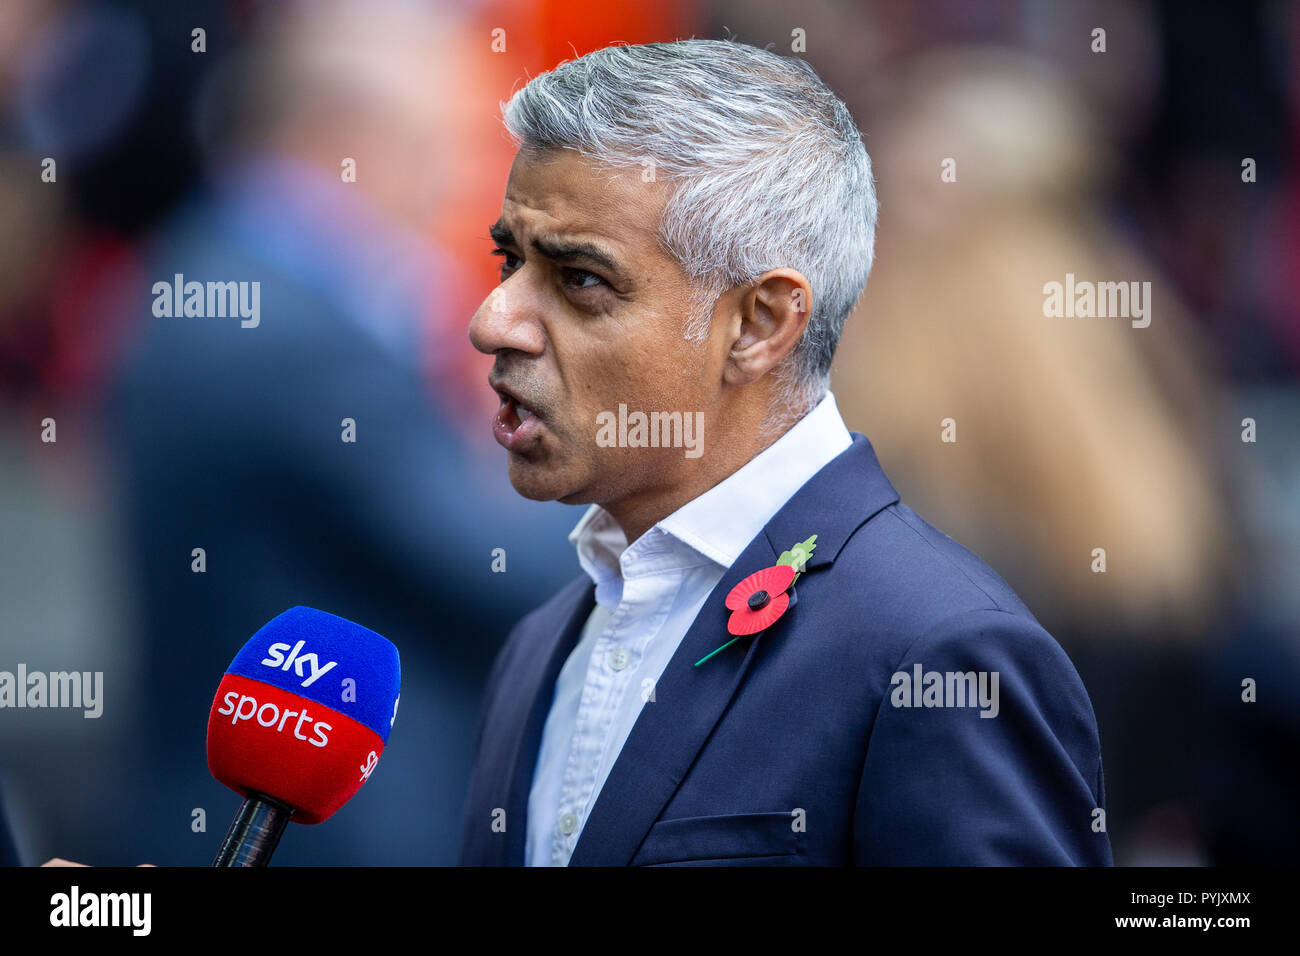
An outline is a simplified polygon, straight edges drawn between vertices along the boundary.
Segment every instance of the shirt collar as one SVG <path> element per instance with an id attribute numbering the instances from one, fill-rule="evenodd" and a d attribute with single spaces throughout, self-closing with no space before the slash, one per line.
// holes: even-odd
<path id="1" fill-rule="evenodd" d="M 643 557 L 663 570 L 659 555 L 680 567 L 683 557 L 708 560 L 727 569 L 784 504 L 818 471 L 852 444 L 851 436 L 839 412 L 833 394 L 828 392 L 817 406 L 763 451 L 718 484 L 689 502 L 654 526 L 629 547 L 620 526 L 602 506 L 593 503 L 569 535 L 581 565 L 596 585 L 598 603 L 616 602 L 621 594 L 623 567 L 629 563 L 623 555 L 640 563 Z"/>

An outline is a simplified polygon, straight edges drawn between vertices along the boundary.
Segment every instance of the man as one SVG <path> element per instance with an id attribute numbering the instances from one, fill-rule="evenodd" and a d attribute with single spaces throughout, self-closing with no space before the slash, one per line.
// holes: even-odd
<path id="1" fill-rule="evenodd" d="M 1088 696 L 1066 655 L 996 573 L 901 503 L 864 436 L 847 431 L 826 384 L 836 341 L 871 269 L 876 205 L 868 158 L 849 112 L 804 63 L 733 42 L 693 40 L 602 49 L 535 78 L 506 104 L 505 123 L 520 146 L 493 235 L 502 259 L 501 285 L 472 318 L 472 344 L 496 358 L 489 382 L 502 399 L 493 429 L 508 452 L 510 482 L 526 498 L 593 504 L 570 536 L 586 573 L 517 624 L 489 677 L 460 856 L 466 865 L 847 864 L 1110 864 L 1098 735 Z M 734 642 L 730 627 L 748 616 L 767 626 Z M 771 592 L 745 580 L 774 565 Z"/>

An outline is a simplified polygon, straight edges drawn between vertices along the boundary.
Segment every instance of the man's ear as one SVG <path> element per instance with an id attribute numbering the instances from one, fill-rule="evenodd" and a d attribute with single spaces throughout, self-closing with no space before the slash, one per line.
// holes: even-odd
<path id="1" fill-rule="evenodd" d="M 737 304 L 737 330 L 728 352 L 725 379 L 730 385 L 749 385 L 777 365 L 796 345 L 804 331 L 812 306 L 812 291 L 808 279 L 796 269 L 780 268 L 765 272 L 746 287 Z"/>

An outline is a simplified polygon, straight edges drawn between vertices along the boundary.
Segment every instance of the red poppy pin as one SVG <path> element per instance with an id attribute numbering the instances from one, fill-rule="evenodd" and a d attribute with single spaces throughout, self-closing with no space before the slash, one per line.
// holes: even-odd
<path id="1" fill-rule="evenodd" d="M 731 640 L 695 663 L 697 667 L 742 637 L 755 634 L 771 626 L 782 616 L 792 603 L 793 585 L 802 572 L 815 547 L 816 534 L 782 553 L 775 565 L 749 575 L 732 588 L 724 603 L 731 612 L 727 625 L 728 633 L 734 635 Z"/>

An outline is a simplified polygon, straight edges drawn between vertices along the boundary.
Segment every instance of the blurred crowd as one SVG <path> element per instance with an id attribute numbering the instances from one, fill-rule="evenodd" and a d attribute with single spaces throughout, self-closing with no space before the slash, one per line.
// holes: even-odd
<path id="1" fill-rule="evenodd" d="M 496 282 L 486 226 L 496 218 L 512 153 L 497 107 L 528 76 L 607 43 L 724 35 L 807 59 L 854 111 L 876 169 L 881 207 L 875 268 L 837 356 L 832 387 L 849 427 L 869 436 L 905 502 L 1000 571 L 1072 657 L 1093 699 L 1101 734 L 1112 844 L 1117 864 L 1293 862 L 1300 850 L 1300 500 L 1300 6 L 1290 3 L 831 1 L 799 6 L 752 0 L 690 0 L 625 8 L 591 1 L 261 3 L 214 0 L 7 0 L 0 14 L 0 669 L 104 671 L 104 714 L 0 710 L 0 785 L 25 863 L 60 855 L 102 864 L 207 864 L 239 800 L 207 775 L 203 739 L 212 692 L 238 646 L 276 613 L 301 603 L 348 617 L 391 638 L 403 654 L 402 710 L 375 781 L 316 832 L 286 835 L 277 863 L 453 863 L 483 680 L 512 623 L 580 571 L 566 536 L 582 509 L 525 501 L 512 490 L 488 426 L 496 401 L 466 334 L 470 315 Z M 260 283 L 261 323 L 254 333 L 234 318 L 159 319 L 151 288 L 176 276 Z M 1066 277 L 1151 283 L 1151 322 L 1045 317 L 1043 285 Z"/>

